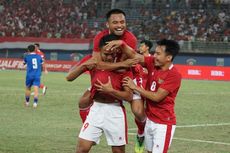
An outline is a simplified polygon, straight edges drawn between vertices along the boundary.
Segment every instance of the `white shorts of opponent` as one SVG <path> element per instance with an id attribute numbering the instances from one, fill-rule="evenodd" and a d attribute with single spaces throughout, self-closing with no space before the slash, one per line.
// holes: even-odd
<path id="1" fill-rule="evenodd" d="M 94 101 L 93 105 L 91 106 L 90 111 L 88 115 L 86 120 L 83 125 L 80 132 L 79 137 L 86 140 L 96 142 L 94 143 L 99 144 L 102 133 L 105 133 L 106 139 L 109 146 L 121 146 L 127 144 L 127 126 L 126 115 L 124 107 L 122 106 L 118 103 L 101 103 Z"/>
<path id="2" fill-rule="evenodd" d="M 169 148 L 172 141 L 173 136 L 175 131 L 176 125 L 173 125 L 159 124 L 152 121 L 147 118 L 145 128 L 145 146 L 147 151 L 155 153 L 160 153 L 167 152 L 168 148 Z"/>

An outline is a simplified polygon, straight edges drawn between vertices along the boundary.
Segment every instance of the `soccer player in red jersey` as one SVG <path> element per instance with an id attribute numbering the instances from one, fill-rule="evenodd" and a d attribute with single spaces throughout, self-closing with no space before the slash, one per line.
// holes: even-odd
<path id="1" fill-rule="evenodd" d="M 45 59 L 45 55 L 40 49 L 40 44 L 36 43 L 34 44 L 35 46 L 35 53 L 41 56 L 42 57 L 43 63 L 42 68 L 46 75 L 48 72 L 48 71 L 46 67 Z M 41 83 L 39 87 L 41 90 L 42 88 L 42 92 L 44 96 L 46 94 L 47 86 L 45 86 L 45 85 Z"/>
<path id="2" fill-rule="evenodd" d="M 146 100 L 146 110 L 147 120 L 145 128 L 145 143 L 148 153 L 154 152 L 155 153 L 167 153 L 169 147 L 172 141 L 176 126 L 176 116 L 174 111 L 175 103 L 175 99 L 177 95 L 179 89 L 181 85 L 181 75 L 174 66 L 172 62 L 175 57 L 178 53 L 180 48 L 176 41 L 163 39 L 157 42 L 157 45 L 153 56 L 144 56 L 139 54 L 135 54 L 135 57 L 139 59 L 140 63 L 144 64 L 148 71 L 148 77 L 146 89 L 141 88 L 135 85 L 131 78 L 126 78 L 124 81 L 124 85 L 135 91 L 139 92 Z M 128 55 L 133 55 L 132 51 L 127 52 Z"/>
<path id="3" fill-rule="evenodd" d="M 102 37 L 109 34 L 114 34 L 121 37 L 120 38 L 120 39 L 126 42 L 127 45 L 135 50 L 136 50 L 137 44 L 137 40 L 135 36 L 130 32 L 127 30 L 126 19 L 126 13 L 119 9 L 111 9 L 106 15 L 107 23 L 106 21 L 106 26 L 108 29 L 102 31 L 98 34 L 95 37 L 93 43 L 93 57 L 100 61 L 101 57 L 100 55 L 99 42 Z M 118 54 L 117 55 L 117 62 L 121 60 L 120 58 L 122 58 L 122 53 Z M 107 65 L 110 66 L 110 64 Z"/>
<path id="4" fill-rule="evenodd" d="M 87 60 L 89 61 L 84 62 L 70 71 L 67 77 L 67 80 L 73 80 L 86 70 L 90 70 L 91 78 L 91 83 L 92 87 L 90 91 L 91 93 L 91 97 L 94 101 L 92 105 L 88 116 L 83 125 L 79 135 L 79 140 L 76 153 L 84 153 L 89 152 L 92 146 L 99 143 L 101 134 L 104 132 L 108 143 L 112 148 L 112 152 L 117 153 L 125 153 L 125 144 L 127 144 L 127 125 L 125 112 L 124 108 L 122 104 L 122 100 L 132 101 L 132 91 L 127 87 L 122 87 L 122 82 L 123 78 L 128 77 L 132 77 L 132 73 L 130 70 L 122 71 L 122 72 L 102 70 L 97 69 L 95 62 L 91 59 Z M 104 47 L 108 41 L 116 39 L 120 39 L 115 35 L 107 35 L 101 38 L 100 44 L 102 60 L 105 62 L 114 63 L 116 57 L 114 52 L 108 51 Z"/>
<path id="5" fill-rule="evenodd" d="M 153 43 L 151 41 L 147 40 L 142 40 L 140 43 L 140 44 L 139 48 L 138 53 L 142 54 L 144 56 L 151 56 L 150 51 L 153 45 Z M 137 71 L 142 74 L 139 75 L 142 76 L 142 81 L 141 79 L 142 85 L 142 87 L 145 88 L 147 81 L 148 72 L 146 68 L 141 66 L 138 64 L 136 64 L 140 66 L 136 67 Z M 134 77 L 135 79 L 135 76 Z"/>
<path id="6" fill-rule="evenodd" d="M 108 29 L 102 31 L 95 36 L 93 43 L 93 51 L 92 55 L 95 60 L 99 63 L 97 68 L 105 69 L 109 70 L 107 69 L 113 70 L 121 67 L 125 67 L 126 65 L 119 61 L 123 60 L 122 54 L 121 52 L 116 54 L 116 63 L 107 63 L 102 61 L 101 58 L 99 46 L 99 42 L 102 37 L 109 34 L 114 34 L 121 37 L 119 38 L 123 40 L 129 45 L 129 46 L 135 50 L 136 50 L 137 43 L 137 39 L 136 38 L 132 33 L 127 30 L 126 23 L 126 17 L 125 19 L 126 13 L 119 9 L 113 9 L 106 13 L 106 21 L 107 19 L 106 25 Z M 90 105 L 86 106 L 86 101 L 87 97 L 89 97 L 90 92 L 87 90 L 80 99 L 79 103 L 79 107 L 80 115 L 83 121 L 86 117 L 89 111 Z"/>
<path id="7" fill-rule="evenodd" d="M 122 10 L 118 9 L 112 9 L 106 14 L 106 18 L 107 20 L 106 25 L 108 29 L 104 30 L 95 36 L 93 44 L 94 43 L 92 56 L 98 63 L 97 65 L 98 69 L 114 70 L 115 69 L 123 67 L 127 67 L 128 66 L 121 61 L 123 61 L 128 58 L 121 52 L 116 52 L 115 59 L 115 63 L 108 63 L 101 61 L 101 58 L 99 46 L 99 42 L 102 37 L 109 34 L 114 34 L 120 37 L 120 39 L 126 42 L 127 46 L 136 50 L 137 43 L 137 39 L 136 38 L 132 33 L 127 30 L 125 17 L 126 15 Z M 144 113 L 144 109 L 143 102 L 140 101 L 142 97 L 134 95 L 135 103 L 131 102 L 131 107 L 133 112 L 135 116 L 135 121 L 137 125 L 138 129 L 138 134 L 139 136 L 143 136 L 144 131 L 144 127 L 146 118 Z M 85 105 L 89 104 L 89 102 L 87 103 L 87 99 L 89 96 L 90 92 L 87 90 L 80 99 L 79 104 L 79 110 L 83 123 L 88 114 L 90 107 L 90 105 Z M 139 143 L 138 147 L 142 146 L 143 141 L 141 142 L 137 142 Z M 129 66 L 132 64 L 128 65 Z"/>

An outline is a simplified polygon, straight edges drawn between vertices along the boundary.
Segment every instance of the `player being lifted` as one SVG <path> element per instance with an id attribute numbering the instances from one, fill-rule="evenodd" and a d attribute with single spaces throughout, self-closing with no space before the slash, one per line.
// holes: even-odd
<path id="1" fill-rule="evenodd" d="M 131 90 L 126 87 L 122 87 L 122 79 L 126 77 L 132 77 L 132 72 L 128 69 L 121 72 L 115 71 L 101 70 L 97 69 L 97 65 L 95 63 L 92 58 L 87 61 L 81 64 L 70 71 L 67 77 L 68 80 L 73 80 L 86 70 L 90 70 L 91 78 L 91 83 L 92 87 L 90 91 L 91 93 L 91 98 L 93 99 L 93 103 L 90 109 L 89 114 L 86 120 L 83 125 L 79 135 L 79 140 L 76 153 L 87 153 L 91 148 L 94 144 L 98 144 L 102 133 L 105 133 L 106 138 L 108 143 L 112 148 L 112 152 L 117 153 L 125 153 L 125 144 L 127 144 L 127 124 L 126 119 L 125 110 L 122 104 L 122 100 L 131 101 L 133 96 Z M 111 63 L 115 62 L 116 58 L 115 53 L 105 49 L 106 43 L 110 41 L 119 39 L 119 37 L 115 35 L 107 35 L 102 37 L 99 43 L 100 53 L 103 61 Z"/>

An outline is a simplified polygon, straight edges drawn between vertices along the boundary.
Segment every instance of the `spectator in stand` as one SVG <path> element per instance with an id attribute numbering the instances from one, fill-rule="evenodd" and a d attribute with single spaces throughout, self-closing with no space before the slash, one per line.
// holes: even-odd
<path id="1" fill-rule="evenodd" d="M 105 28 L 104 21 L 101 14 L 105 14 L 106 8 L 111 5 L 110 2 L 97 1 L 93 0 L 89 1 L 76 1 L 69 3 L 59 0 L 30 1 L 26 2 L 24 1 L 13 0 L 1 3 L 0 8 L 5 11 L 0 12 L 1 17 L 0 20 L 0 36 L 17 37 L 28 37 L 69 38 L 94 38 L 98 31 L 100 31 Z M 172 0 L 184 5 L 180 6 L 167 5 L 168 1 L 153 2 L 153 8 L 159 8 L 157 9 L 150 9 L 146 8 L 144 3 L 140 5 L 140 8 L 131 8 L 131 14 L 132 18 L 129 21 L 129 25 L 130 31 L 134 33 L 139 39 L 145 39 L 156 40 L 160 38 L 172 38 L 178 40 L 183 40 L 187 41 L 190 37 L 194 37 L 195 40 L 222 41 L 226 41 L 229 34 L 227 36 L 223 34 L 228 28 L 228 24 L 230 11 L 229 6 L 224 0 L 219 3 L 214 2 L 200 3 L 193 1 Z M 91 22 L 97 21 L 100 26 L 96 27 Z M 167 12 L 165 11 L 161 11 L 162 7 L 164 10 L 166 5 L 169 7 Z M 30 16 L 32 20 L 28 20 Z M 205 9 L 207 8 L 213 8 L 211 9 Z M 88 18 L 85 20 L 82 18 Z M 183 9 L 187 7 L 188 9 Z"/>

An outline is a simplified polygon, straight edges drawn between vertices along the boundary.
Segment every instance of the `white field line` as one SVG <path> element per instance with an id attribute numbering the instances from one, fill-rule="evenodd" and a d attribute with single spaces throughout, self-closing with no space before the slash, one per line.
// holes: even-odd
<path id="1" fill-rule="evenodd" d="M 214 144 L 226 145 L 230 146 L 230 143 L 221 142 L 213 141 L 203 140 L 195 139 L 179 138 L 174 137 L 173 139 L 178 140 L 184 141 L 195 142 L 207 143 Z M 175 128 L 184 128 L 199 127 L 206 127 L 210 126 L 208 127 L 217 126 L 226 126 L 230 125 L 230 123 L 219 123 L 215 124 L 204 124 L 188 125 L 178 126 Z M 129 131 L 133 131 L 138 129 L 137 128 L 130 128 Z M 131 135 L 136 135 L 136 133 L 135 133 L 130 132 L 130 133 L 127 134 Z"/>
<path id="2" fill-rule="evenodd" d="M 175 137 L 172 139 L 177 140 L 186 141 L 193 142 L 197 142 L 206 143 L 215 144 L 226 145 L 230 146 L 230 143 L 221 142 L 213 141 L 204 140 L 194 139 L 181 138 L 177 138 Z M 136 133 L 128 133 L 128 135 L 136 135 Z"/>
<path id="3" fill-rule="evenodd" d="M 205 127 L 220 126 L 226 126 L 230 125 L 230 123 L 218 123 L 214 124 L 201 124 L 187 125 L 180 125 L 182 126 L 177 125 L 176 128 L 185 128 L 200 127 Z M 129 131 L 133 131 L 138 129 L 137 128 L 129 128 Z"/>
<path id="4" fill-rule="evenodd" d="M 219 126 L 226 126 L 230 125 L 230 123 L 217 123 L 215 124 L 202 124 L 190 125 L 186 125 L 176 126 L 176 128 L 185 128 L 198 127 L 206 127 Z"/>
<path id="5" fill-rule="evenodd" d="M 226 145 L 230 146 L 230 143 L 221 142 L 211 141 L 204 140 L 194 139 L 180 138 L 174 138 L 172 139 L 184 141 L 195 142 L 207 143 L 214 144 Z"/>

